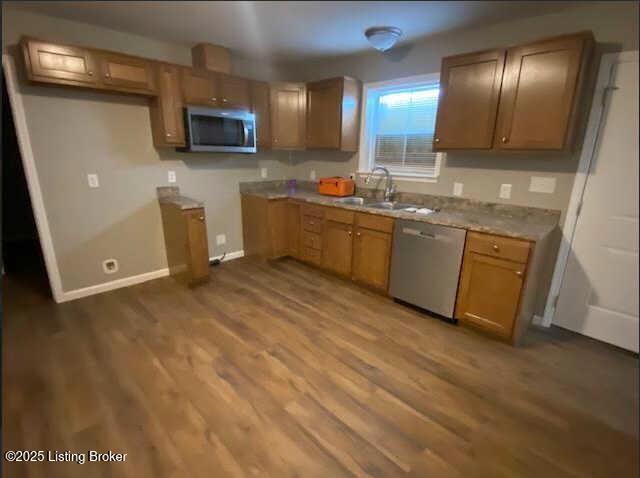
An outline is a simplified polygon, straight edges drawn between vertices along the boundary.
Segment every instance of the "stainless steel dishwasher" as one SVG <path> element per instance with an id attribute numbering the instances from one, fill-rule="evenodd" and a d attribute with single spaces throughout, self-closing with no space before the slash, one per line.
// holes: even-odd
<path id="1" fill-rule="evenodd" d="M 453 318 L 456 297 L 466 234 L 466 230 L 408 220 L 396 220 L 395 225 L 390 277 L 390 296 L 431 311 L 448 318 Z"/>

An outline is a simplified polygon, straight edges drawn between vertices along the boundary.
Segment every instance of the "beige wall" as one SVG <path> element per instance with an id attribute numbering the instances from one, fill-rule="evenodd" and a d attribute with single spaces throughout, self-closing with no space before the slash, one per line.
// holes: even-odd
<path id="1" fill-rule="evenodd" d="M 374 51 L 322 61 L 289 64 L 287 68 L 291 79 L 302 81 L 324 77 L 347 75 L 356 77 L 367 83 L 437 72 L 443 56 L 515 44 L 549 36 L 583 30 L 593 30 L 600 51 L 638 49 L 638 2 L 582 2 L 583 6 L 558 13 L 496 24 L 486 27 L 434 36 L 416 44 L 401 47 L 384 54 Z M 446 195 L 452 195 L 453 182 L 463 182 L 464 196 L 475 199 L 565 210 L 568 202 L 577 165 L 578 154 L 563 156 L 543 154 L 491 154 L 449 153 L 445 160 L 437 183 L 398 181 L 399 190 Z M 293 175 L 297 178 L 307 179 L 311 170 L 315 170 L 318 177 L 328 175 L 346 175 L 358 170 L 357 156 L 335 154 L 299 153 L 294 155 Z M 528 189 L 531 176 L 555 177 L 557 184 L 555 194 L 530 193 Z M 503 201 L 497 197 L 501 183 L 512 184 L 512 199 Z"/>
<path id="2" fill-rule="evenodd" d="M 21 81 L 19 85 L 26 113 L 28 128 L 64 290 L 68 291 L 120 278 L 145 273 L 167 267 L 159 208 L 155 198 L 155 186 L 167 185 L 167 170 L 176 171 L 179 186 L 184 193 L 204 201 L 208 219 L 209 248 L 211 255 L 242 249 L 242 240 L 238 181 L 259 180 L 261 167 L 266 167 L 270 178 L 282 178 L 287 175 L 288 157 L 286 153 L 261 153 L 256 155 L 188 154 L 153 148 L 147 102 L 144 98 L 105 94 L 81 90 L 29 85 Z M 173 45 L 89 25 L 12 10 L 3 10 L 3 48 L 11 47 L 23 34 L 120 51 L 185 64 L 191 63 L 189 47 Z M 274 66 L 241 61 L 233 66 L 236 72 L 266 79 L 278 77 Z M 102 273 L 101 262 L 108 258 L 117 258 L 120 264 L 120 271 L 112 276 Z M 100 189 L 88 189 L 86 173 L 98 173 L 100 181 Z M 215 236 L 222 233 L 227 235 L 227 246 L 215 247 Z"/>

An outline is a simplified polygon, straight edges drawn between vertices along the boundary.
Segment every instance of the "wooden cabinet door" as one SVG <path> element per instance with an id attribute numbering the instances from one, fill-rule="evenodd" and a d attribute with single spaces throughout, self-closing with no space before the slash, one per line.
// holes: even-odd
<path id="1" fill-rule="evenodd" d="M 304 149 L 305 143 L 305 84 L 274 84 L 271 88 L 271 111 L 272 147 L 275 149 Z"/>
<path id="2" fill-rule="evenodd" d="M 191 282 L 199 282 L 208 279 L 209 275 L 209 263 L 208 242 L 204 209 L 194 209 L 183 212 L 186 216 L 187 238 L 187 255 L 189 259 L 191 278 Z"/>
<path id="3" fill-rule="evenodd" d="M 352 279 L 379 289 L 385 291 L 388 289 L 388 281 L 392 242 L 392 234 L 357 227 L 356 231 L 353 249 L 353 264 Z"/>
<path id="4" fill-rule="evenodd" d="M 271 130 L 270 107 L 270 92 L 268 83 L 255 81 L 251 83 L 251 93 L 252 111 L 256 117 L 256 133 L 257 149 L 263 149 L 271 148 Z"/>
<path id="5" fill-rule="evenodd" d="M 151 122 L 154 144 L 157 146 L 184 146 L 185 142 L 184 127 L 182 108 L 182 94 L 180 86 L 179 70 L 176 66 L 161 64 L 157 68 L 158 97 L 153 99 L 150 106 Z"/>
<path id="6" fill-rule="evenodd" d="M 505 50 L 490 51 L 443 58 L 441 69 L 440 92 L 434 139 L 434 150 L 469 149 L 492 149 L 505 59 Z"/>
<path id="7" fill-rule="evenodd" d="M 210 72 L 188 68 L 184 68 L 182 72 L 182 88 L 184 103 L 192 105 L 200 105 L 214 107 L 221 106 L 217 94 L 217 86 L 216 75 Z"/>
<path id="8" fill-rule="evenodd" d="M 505 338 L 510 338 L 518 311 L 525 269 L 524 264 L 514 262 L 467 251 L 464 257 L 456 309 L 456 318 L 470 323 Z"/>
<path id="9" fill-rule="evenodd" d="M 91 86 L 97 83 L 96 63 L 94 55 L 90 50 L 71 46 L 59 45 L 27 39 L 22 42 L 29 78 L 35 80 L 66 84 L 73 84 Z"/>
<path id="10" fill-rule="evenodd" d="M 287 255 L 289 250 L 288 225 L 288 199 L 276 199 L 268 201 L 268 223 L 271 251 L 268 258 L 273 259 Z"/>
<path id="11" fill-rule="evenodd" d="M 288 202 L 287 207 L 287 232 L 289 255 L 295 258 L 300 258 L 301 244 L 301 236 L 300 205 L 296 203 Z"/>
<path id="12" fill-rule="evenodd" d="M 341 129 L 342 82 L 339 78 L 307 84 L 307 92 L 306 139 L 306 147 L 322 149 L 340 149 Z"/>
<path id="13" fill-rule="evenodd" d="M 513 48 L 508 50 L 496 134 L 496 147 L 505 150 L 557 150 L 570 149 L 572 145 L 574 118 L 581 85 L 585 75 L 580 72 L 586 68 L 586 58 L 590 56 L 592 37 L 590 33 L 566 36 Z"/>
<path id="14" fill-rule="evenodd" d="M 342 275 L 348 276 L 351 274 L 353 225 L 330 221 L 325 221 L 323 240 L 322 262 L 322 266 L 327 269 Z"/>
<path id="15" fill-rule="evenodd" d="M 101 53 L 100 58 L 101 72 L 102 76 L 101 80 L 104 85 L 116 90 L 131 91 L 146 93 L 154 93 L 156 90 L 155 84 L 153 63 L 147 60 L 123 55 L 108 53 Z"/>
<path id="16" fill-rule="evenodd" d="M 219 89 L 222 103 L 221 106 L 225 108 L 242 109 L 250 110 L 251 106 L 249 83 L 249 81 L 243 78 L 220 74 L 219 77 Z"/>

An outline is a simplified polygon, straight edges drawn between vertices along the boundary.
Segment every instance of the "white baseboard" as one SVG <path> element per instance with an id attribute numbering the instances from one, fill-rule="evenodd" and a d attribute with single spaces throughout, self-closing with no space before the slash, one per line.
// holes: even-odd
<path id="1" fill-rule="evenodd" d="M 532 324 L 540 326 L 547 328 L 551 325 L 549 324 L 548 326 L 545 322 L 543 317 L 538 315 L 534 315 L 532 319 Z"/>
<path id="2" fill-rule="evenodd" d="M 83 288 L 62 292 L 62 297 L 56 302 L 65 302 L 113 290 L 138 284 L 143 282 L 169 276 L 169 268 L 165 268 L 137 275 L 118 279 L 111 281 Z M 227 253 L 224 259 L 224 262 L 235 259 L 240 258 L 244 256 L 244 250 Z M 219 259 L 223 256 L 210 257 L 210 260 Z"/>

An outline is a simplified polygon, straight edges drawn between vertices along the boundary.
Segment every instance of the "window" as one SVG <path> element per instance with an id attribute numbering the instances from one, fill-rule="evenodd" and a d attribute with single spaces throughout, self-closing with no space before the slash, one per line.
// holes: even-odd
<path id="1" fill-rule="evenodd" d="M 365 85 L 365 123 L 363 131 L 363 145 L 360 164 L 361 172 L 368 172 L 377 166 L 385 167 L 396 176 L 431 178 L 438 178 L 441 154 L 433 152 L 432 148 L 439 91 L 438 74 L 429 76 L 371 85 Z"/>

